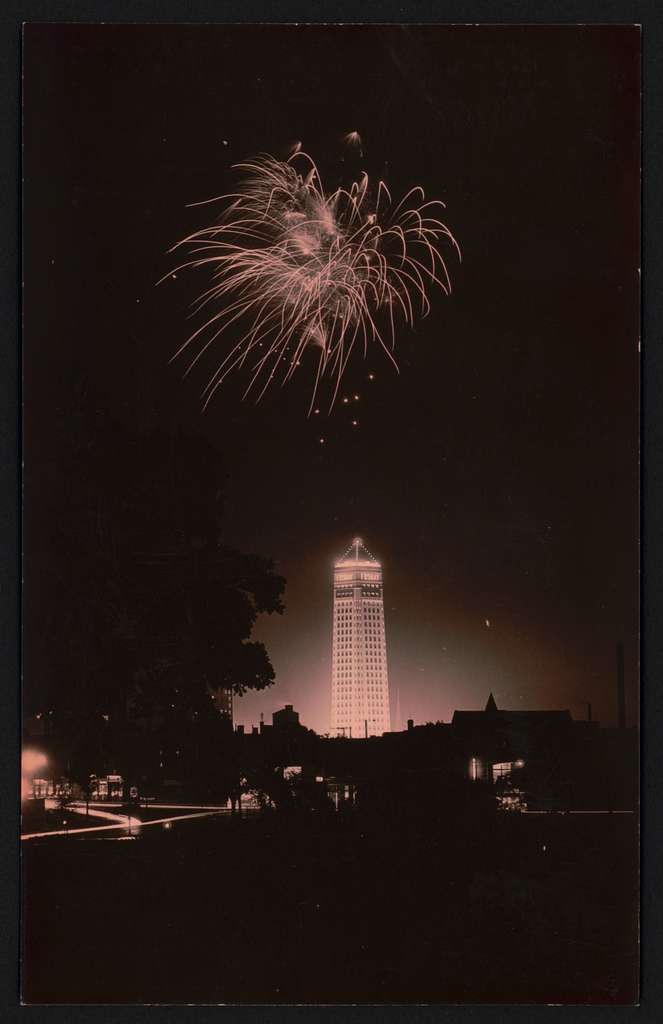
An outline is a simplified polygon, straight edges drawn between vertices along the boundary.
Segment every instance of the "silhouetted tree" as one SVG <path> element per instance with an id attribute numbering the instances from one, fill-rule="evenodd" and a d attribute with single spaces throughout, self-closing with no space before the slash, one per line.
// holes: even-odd
<path id="1" fill-rule="evenodd" d="M 282 611 L 283 578 L 277 575 L 269 558 L 239 552 L 224 542 L 222 530 L 222 501 L 225 484 L 218 453 L 206 441 L 176 433 L 132 436 L 84 394 L 72 413 L 71 432 L 58 452 L 58 479 L 44 493 L 38 528 L 31 533 L 31 563 L 39 565 L 40 658 L 33 655 L 43 670 L 29 673 L 25 710 L 52 710 L 60 737 L 67 747 L 69 770 L 81 779 L 102 760 L 138 777 L 147 775 L 167 746 L 211 768 L 207 747 L 214 747 L 222 724 L 209 692 L 222 685 L 239 694 L 271 685 L 275 675 L 264 646 L 250 639 L 258 614 Z"/>

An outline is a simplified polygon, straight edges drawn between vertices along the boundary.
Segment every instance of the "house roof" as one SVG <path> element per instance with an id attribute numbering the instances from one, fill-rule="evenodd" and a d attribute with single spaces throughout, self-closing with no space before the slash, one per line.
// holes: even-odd
<path id="1" fill-rule="evenodd" d="M 526 725 L 530 724 L 557 723 L 572 721 L 569 709 L 559 710 L 509 710 L 491 709 L 487 707 L 485 710 L 475 711 L 455 710 L 452 719 L 452 725 L 472 724 L 477 725 L 489 724 L 495 722 L 502 724 Z"/>

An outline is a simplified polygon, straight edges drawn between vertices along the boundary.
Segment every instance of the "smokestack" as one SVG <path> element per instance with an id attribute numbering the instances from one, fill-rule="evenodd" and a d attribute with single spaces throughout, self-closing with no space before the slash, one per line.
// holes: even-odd
<path id="1" fill-rule="evenodd" d="M 414 728 L 414 723 L 413 719 L 408 719 L 407 722 L 407 727 L 408 731 L 410 731 Z"/>
<path id="2" fill-rule="evenodd" d="M 618 726 L 621 729 L 626 729 L 625 689 L 624 684 L 624 648 L 623 643 L 618 643 L 616 649 L 617 677 Z"/>

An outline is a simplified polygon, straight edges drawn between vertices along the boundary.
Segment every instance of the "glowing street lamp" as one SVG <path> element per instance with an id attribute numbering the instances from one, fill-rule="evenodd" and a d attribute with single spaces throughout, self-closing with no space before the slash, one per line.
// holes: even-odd
<path id="1" fill-rule="evenodd" d="M 39 769 L 43 767 L 47 764 L 47 758 L 43 753 L 32 750 L 25 750 L 22 754 L 22 775 L 26 776 L 33 775 Z"/>
<path id="2" fill-rule="evenodd" d="M 28 799 L 32 793 L 32 781 L 37 771 L 42 768 L 47 764 L 47 758 L 42 752 L 31 750 L 26 750 L 22 752 L 21 767 L 21 800 Z"/>

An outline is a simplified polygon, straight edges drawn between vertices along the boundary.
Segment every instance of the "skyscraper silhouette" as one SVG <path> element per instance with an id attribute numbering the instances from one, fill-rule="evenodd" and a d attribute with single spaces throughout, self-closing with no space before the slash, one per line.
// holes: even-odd
<path id="1" fill-rule="evenodd" d="M 361 538 L 356 537 L 343 557 L 334 563 L 333 582 L 332 702 L 331 713 L 331 734 L 357 738 L 380 734 L 390 730 L 390 712 L 384 615 L 382 566 L 366 549 Z"/>

